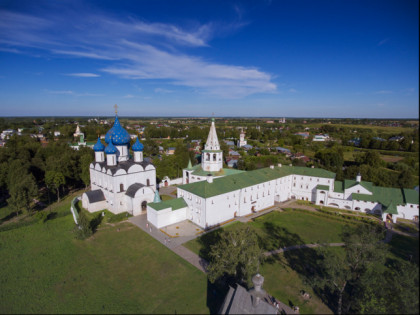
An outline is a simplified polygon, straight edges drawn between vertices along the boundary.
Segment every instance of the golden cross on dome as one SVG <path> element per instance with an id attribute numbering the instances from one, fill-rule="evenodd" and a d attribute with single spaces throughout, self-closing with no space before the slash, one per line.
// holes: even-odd
<path id="1" fill-rule="evenodd" d="M 116 104 L 114 105 L 115 113 L 117 116 L 118 109 L 118 105 Z"/>

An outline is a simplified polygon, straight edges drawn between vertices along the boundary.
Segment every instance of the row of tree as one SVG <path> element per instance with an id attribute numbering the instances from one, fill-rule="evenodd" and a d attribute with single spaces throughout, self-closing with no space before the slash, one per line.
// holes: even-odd
<path id="1" fill-rule="evenodd" d="M 21 211 L 26 212 L 32 209 L 36 198 L 44 203 L 50 202 L 50 190 L 55 194 L 51 197 L 55 200 L 54 195 L 59 200 L 62 194 L 72 189 L 86 187 L 90 183 L 89 172 L 89 165 L 93 160 L 93 151 L 89 148 L 82 148 L 78 151 L 70 148 L 67 143 L 59 142 L 51 142 L 44 148 L 39 141 L 28 136 L 13 136 L 7 143 L 5 147 L 0 150 L 0 193 L 3 200 L 10 196 L 8 202 L 17 213 Z"/>

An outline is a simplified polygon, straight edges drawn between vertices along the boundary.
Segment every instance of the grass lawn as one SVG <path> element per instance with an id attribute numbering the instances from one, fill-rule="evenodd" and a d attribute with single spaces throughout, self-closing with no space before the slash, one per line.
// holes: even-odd
<path id="1" fill-rule="evenodd" d="M 145 233 L 127 222 L 118 223 L 114 226 L 103 224 L 94 236 L 84 241 L 75 240 L 73 235 L 74 223 L 69 208 L 71 199 L 67 198 L 55 210 L 59 214 L 56 218 L 43 223 L 39 221 L 31 225 L 0 232 L 0 256 L 2 262 L 0 272 L 0 313 L 210 313 L 207 304 L 207 280 L 205 275 Z M 59 215 L 67 211 L 69 215 Z"/>
<path id="2" fill-rule="evenodd" d="M 316 249 L 300 249 L 286 252 L 268 257 L 261 267 L 261 273 L 265 278 L 264 288 L 267 292 L 288 305 L 299 305 L 301 314 L 310 313 L 332 313 L 332 311 L 313 290 L 310 281 L 313 277 L 313 272 L 316 268 L 317 253 Z M 263 241 L 261 243 L 265 250 L 269 250 L 285 246 L 313 243 L 329 243 L 342 242 L 341 233 L 346 223 L 332 218 L 317 216 L 308 211 L 300 212 L 291 210 L 282 212 L 273 212 L 255 219 L 247 224 L 253 228 Z M 389 261 L 407 260 L 412 254 L 412 260 L 418 263 L 418 251 L 419 239 L 399 235 L 395 235 L 389 245 L 390 249 L 388 256 Z M 216 243 L 220 234 L 223 229 L 235 229 L 245 223 L 235 222 L 207 234 L 184 245 L 204 258 L 209 259 L 210 245 Z M 333 251 L 340 255 L 344 255 L 344 249 L 336 247 L 327 249 Z M 300 293 L 302 289 L 311 295 L 311 299 L 305 301 Z"/>
<path id="3" fill-rule="evenodd" d="M 268 251 L 281 247 L 301 244 L 322 243 L 332 243 L 341 242 L 342 240 L 340 235 L 345 224 L 332 218 L 327 218 L 314 215 L 308 211 L 300 212 L 291 210 L 289 211 L 279 212 L 275 211 L 255 219 L 249 224 L 257 233 L 260 237 L 262 247 Z M 183 245 L 189 249 L 207 259 L 210 246 L 217 241 L 220 230 L 216 230 L 201 237 L 190 241 Z M 224 227 L 226 229 L 233 229 L 244 223 L 236 222 Z"/>

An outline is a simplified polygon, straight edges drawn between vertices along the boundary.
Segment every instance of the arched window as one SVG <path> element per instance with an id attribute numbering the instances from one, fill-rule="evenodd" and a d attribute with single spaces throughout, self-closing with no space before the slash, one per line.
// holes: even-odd
<path id="1" fill-rule="evenodd" d="M 213 154 L 213 161 L 216 161 L 216 154 Z"/>
<path id="2" fill-rule="evenodd" d="M 123 192 L 124 190 L 124 186 L 121 182 L 120 187 L 120 192 Z"/>
<path id="3" fill-rule="evenodd" d="M 147 179 L 146 181 L 146 185 L 149 186 L 150 186 L 150 179 Z"/>
<path id="4" fill-rule="evenodd" d="M 210 155 L 208 152 L 206 155 L 206 161 L 210 161 Z"/>

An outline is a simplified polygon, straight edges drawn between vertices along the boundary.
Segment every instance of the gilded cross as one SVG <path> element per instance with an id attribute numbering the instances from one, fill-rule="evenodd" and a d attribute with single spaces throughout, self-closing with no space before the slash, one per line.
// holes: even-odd
<path id="1" fill-rule="evenodd" d="M 117 104 L 114 105 L 115 112 L 117 115 L 118 109 L 118 108 Z"/>

